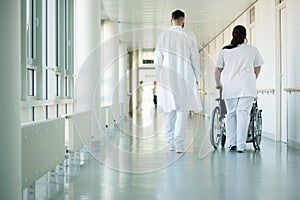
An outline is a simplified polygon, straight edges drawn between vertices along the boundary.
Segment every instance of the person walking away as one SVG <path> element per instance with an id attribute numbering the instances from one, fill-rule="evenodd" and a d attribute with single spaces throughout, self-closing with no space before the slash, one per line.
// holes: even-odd
<path id="1" fill-rule="evenodd" d="M 157 83 L 155 80 L 153 83 L 154 86 L 152 90 L 153 90 L 153 101 L 155 108 L 156 111 L 157 107 Z"/>
<path id="2" fill-rule="evenodd" d="M 243 153 L 246 148 L 247 131 L 250 118 L 250 113 L 253 102 L 257 95 L 256 88 L 256 79 L 257 79 L 264 61 L 256 47 L 246 44 L 246 30 L 244 26 L 238 25 L 234 27 L 232 34 L 232 39 L 230 44 L 222 48 L 216 60 L 216 69 L 221 73 L 220 81 L 222 88 L 222 96 L 225 100 L 227 110 L 226 121 L 226 135 L 230 150 L 237 150 L 237 152 Z"/>
<path id="3" fill-rule="evenodd" d="M 143 109 L 142 105 L 143 97 L 143 90 L 144 92 L 143 87 L 143 81 L 140 81 L 139 84 L 137 92 L 138 92 L 137 108 L 137 110 L 141 110 Z"/>
<path id="4" fill-rule="evenodd" d="M 185 17 L 185 13 L 179 9 L 171 13 L 171 27 L 160 34 L 156 47 L 154 55 L 154 61 L 158 85 L 158 92 L 157 96 L 158 100 L 158 105 L 162 108 L 165 113 L 165 130 L 166 138 L 169 150 L 176 150 L 177 153 L 184 153 L 184 143 L 188 111 L 200 112 L 202 108 L 198 90 L 198 82 L 200 78 L 199 52 L 197 43 L 194 34 L 184 29 Z"/>

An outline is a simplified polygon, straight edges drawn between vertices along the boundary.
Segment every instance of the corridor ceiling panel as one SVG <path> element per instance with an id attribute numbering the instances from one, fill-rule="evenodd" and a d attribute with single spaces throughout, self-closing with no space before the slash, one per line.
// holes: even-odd
<path id="1" fill-rule="evenodd" d="M 196 36 L 200 46 L 204 46 L 223 30 L 257 0 L 101 0 L 102 14 L 102 20 L 112 21 L 119 24 L 118 26 L 120 36 L 120 40 L 133 48 L 136 45 L 152 48 L 154 47 L 159 33 L 170 26 L 170 18 L 171 12 L 177 9 L 180 9 L 184 11 L 186 15 L 186 19 L 185 28 L 193 32 Z"/>

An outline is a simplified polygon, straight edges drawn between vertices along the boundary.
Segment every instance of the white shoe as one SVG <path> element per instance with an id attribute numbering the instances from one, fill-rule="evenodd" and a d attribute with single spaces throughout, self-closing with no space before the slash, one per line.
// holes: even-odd
<path id="1" fill-rule="evenodd" d="M 184 153 L 184 149 L 182 148 L 177 148 L 176 151 L 176 153 Z"/>
<path id="2" fill-rule="evenodd" d="M 170 151 L 174 151 L 175 149 L 175 148 L 173 144 L 168 144 L 168 148 Z"/>
<path id="3" fill-rule="evenodd" d="M 241 149 L 238 149 L 237 152 L 239 153 L 243 153 L 245 151 Z"/>

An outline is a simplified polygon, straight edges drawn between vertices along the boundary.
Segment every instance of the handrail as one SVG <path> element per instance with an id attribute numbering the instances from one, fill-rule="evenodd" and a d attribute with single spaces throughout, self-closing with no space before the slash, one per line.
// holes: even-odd
<path id="1" fill-rule="evenodd" d="M 300 87 L 296 88 L 283 88 L 283 91 L 287 92 L 291 94 L 293 92 L 300 92 Z"/>
<path id="2" fill-rule="evenodd" d="M 71 104 L 75 102 L 75 99 L 69 98 L 65 99 L 61 99 L 47 100 L 33 100 L 25 101 L 21 101 L 21 104 L 22 108 L 30 107 L 49 106 L 59 104 Z"/>
<path id="3" fill-rule="evenodd" d="M 257 89 L 257 93 L 260 94 L 258 93 L 265 94 L 263 93 L 269 94 L 270 93 L 274 94 L 275 93 L 275 89 L 271 88 L 269 89 Z"/>

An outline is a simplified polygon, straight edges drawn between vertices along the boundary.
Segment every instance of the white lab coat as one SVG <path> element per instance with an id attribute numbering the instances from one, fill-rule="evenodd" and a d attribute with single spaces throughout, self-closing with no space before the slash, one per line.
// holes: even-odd
<path id="1" fill-rule="evenodd" d="M 262 65 L 264 62 L 260 54 L 256 48 L 247 44 L 242 44 L 237 47 L 232 49 L 222 49 L 217 58 L 216 66 L 223 69 L 221 76 L 221 83 L 223 87 L 222 96 L 225 99 L 229 99 L 243 97 L 257 97 L 256 86 L 256 78 L 254 72 L 254 68 Z"/>
<path id="2" fill-rule="evenodd" d="M 161 33 L 159 37 L 155 51 L 154 63 L 156 67 L 156 72 L 158 84 L 158 92 L 157 96 L 158 100 L 158 105 L 162 107 L 165 112 L 171 112 L 172 110 L 183 111 L 192 111 L 199 112 L 202 108 L 199 96 L 198 87 L 196 83 L 200 78 L 200 71 L 198 46 L 194 35 L 179 26 L 173 26 Z"/>

